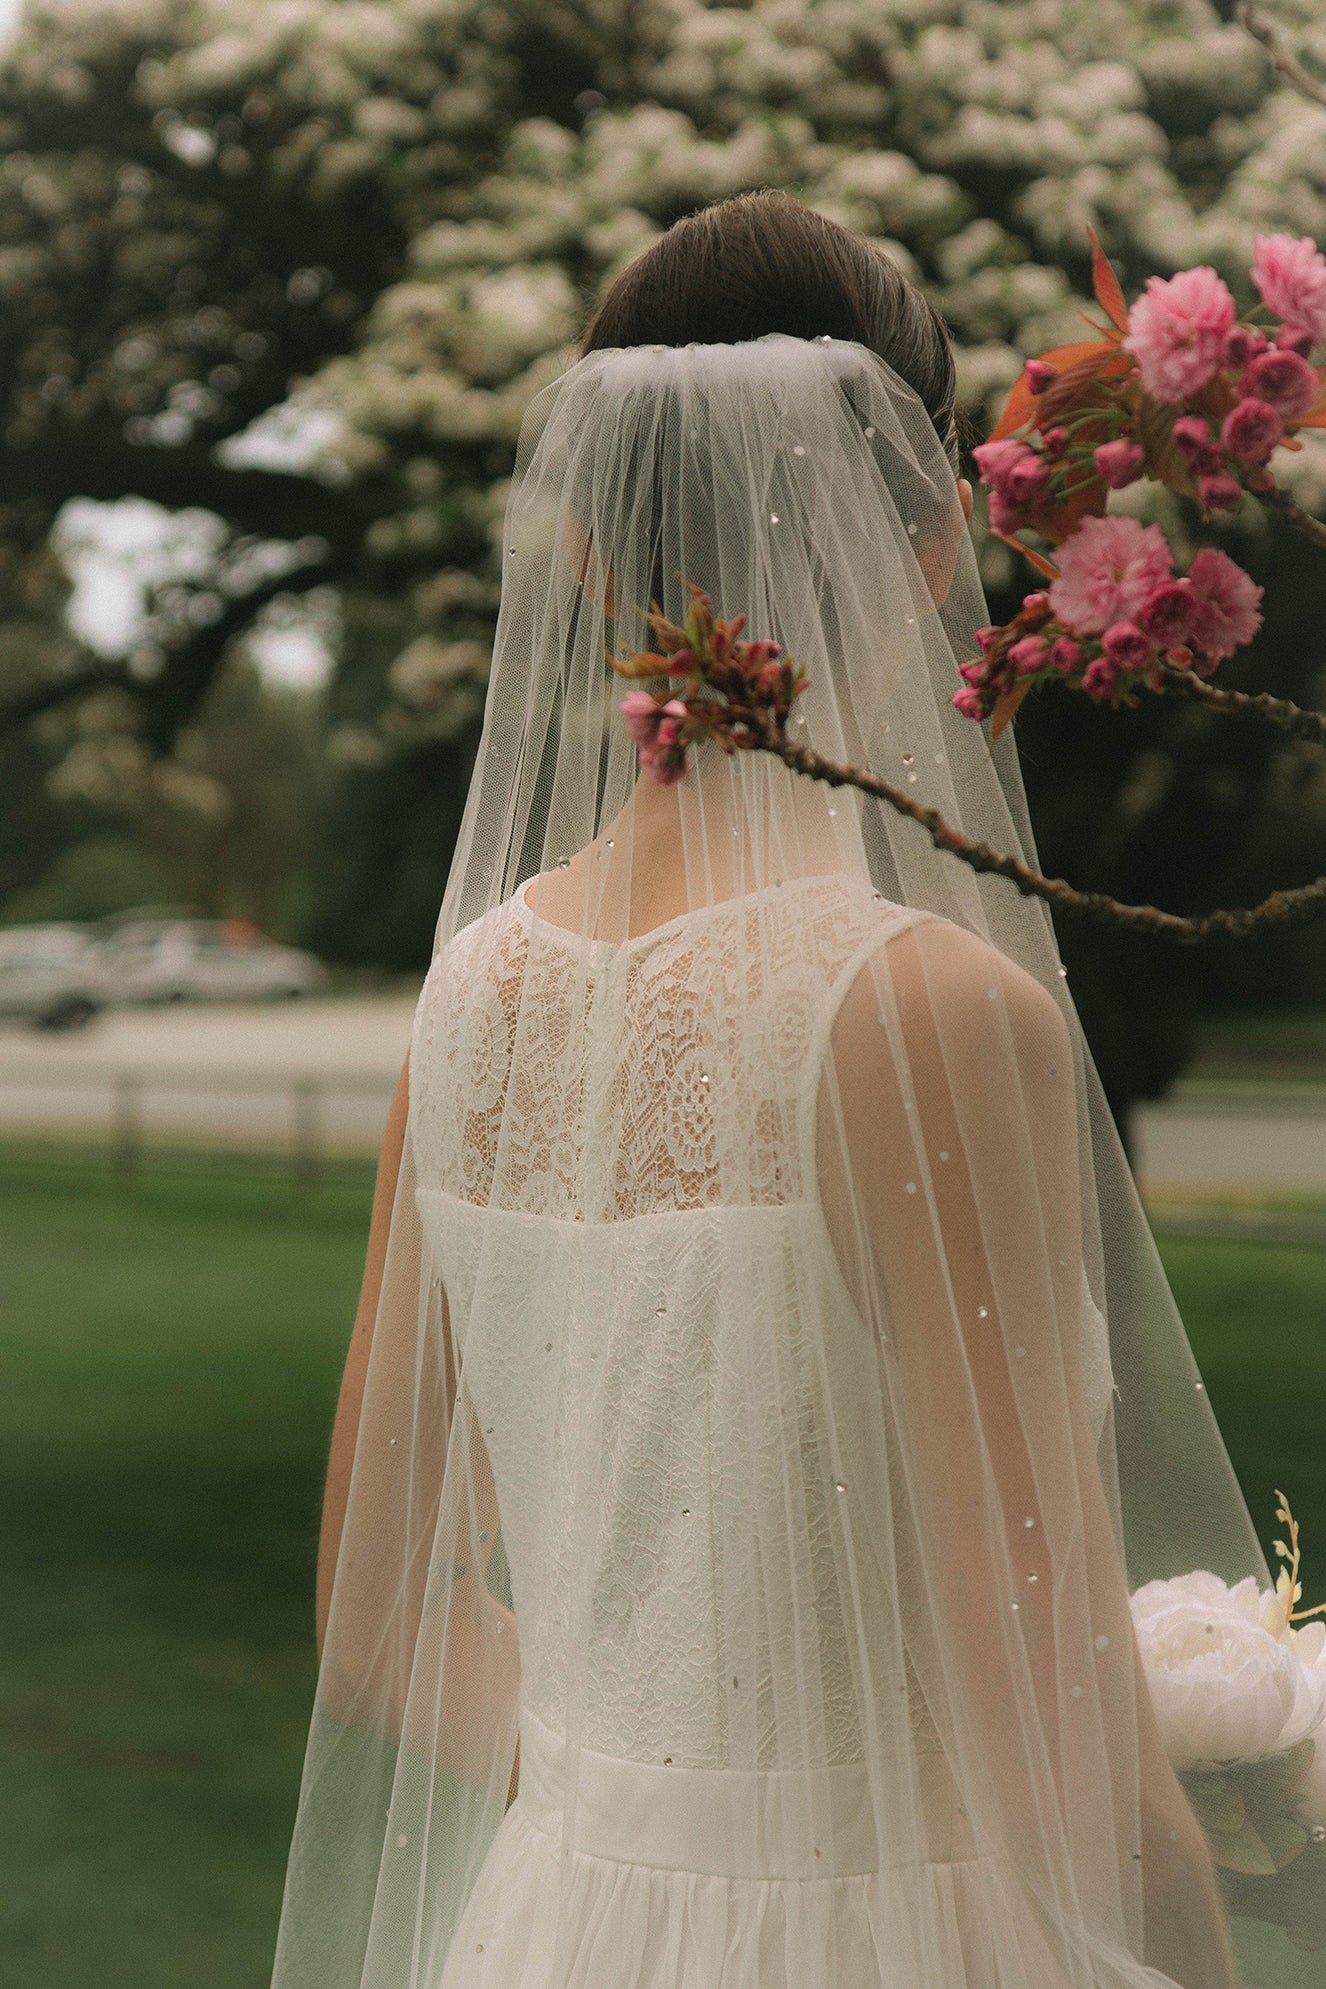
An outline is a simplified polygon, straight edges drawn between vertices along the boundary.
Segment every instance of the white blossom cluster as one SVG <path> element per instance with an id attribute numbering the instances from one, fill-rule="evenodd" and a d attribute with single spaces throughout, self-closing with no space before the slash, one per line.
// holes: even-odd
<path id="1" fill-rule="evenodd" d="M 882 244 L 927 290 L 952 330 L 969 435 L 995 415 L 1027 354 L 1085 334 L 1079 314 L 1089 288 L 1088 223 L 1136 289 L 1146 274 L 1210 261 L 1246 304 L 1253 235 L 1282 228 L 1326 239 L 1326 113 L 1289 90 L 1256 42 L 1209 0 L 752 0 L 738 7 L 688 0 L 214 0 L 87 0 L 78 9 L 36 0 L 7 59 L 10 98 L 27 76 L 77 107 L 98 69 L 141 47 L 133 84 L 181 168 L 245 177 L 262 145 L 267 184 L 311 189 L 332 211 L 374 186 L 403 226 L 406 269 L 379 294 L 360 337 L 299 384 L 297 402 L 337 411 L 334 454 L 344 476 L 400 474 L 401 507 L 372 526 L 370 551 L 424 573 L 471 565 L 476 534 L 497 534 L 515 435 L 527 400 L 574 357 L 576 335 L 603 286 L 682 212 L 751 187 L 777 186 Z M 0 168 L 32 213 L 32 229 L 0 238 L 0 305 L 38 291 L 52 257 L 90 255 L 94 212 L 122 214 L 113 254 L 124 261 L 170 252 L 169 217 L 140 165 L 107 173 L 68 154 L 62 174 L 12 152 Z M 247 363 L 238 347 L 202 380 L 182 372 L 148 409 L 160 334 L 147 319 L 116 348 L 119 403 L 146 444 L 179 441 Z M 1275 23 L 1302 59 L 1326 73 L 1326 23 L 1317 0 L 1277 0 Z M 55 330 L 29 365 L 30 423 L 64 391 Z M 472 638 L 484 616 L 473 605 L 434 620 L 438 642 Z M 331 307 L 339 273 L 317 264 L 289 279 Z M 1316 453 L 1305 451 L 1295 472 L 1315 500 L 1325 488 Z M 557 69 L 578 79 L 558 97 Z M 988 578 L 1006 556 L 990 545 Z M 109 390 L 80 379 L 69 393 Z"/>
<path id="2" fill-rule="evenodd" d="M 493 166 L 413 241 L 411 275 L 380 300 L 365 348 L 329 366 L 307 391 L 329 394 L 347 417 L 359 461 L 385 459 L 405 433 L 448 442 L 510 442 L 527 397 L 573 357 L 573 331 L 601 288 L 679 212 L 755 185 L 787 186 L 813 207 L 879 240 L 928 290 L 955 335 L 961 399 L 973 430 L 992 419 L 1027 354 L 1084 333 L 1078 313 L 1086 295 L 1088 223 L 1128 269 L 1163 272 L 1208 259 L 1247 300 L 1253 234 L 1282 227 L 1326 236 L 1326 114 L 1281 86 L 1254 40 L 1203 0 L 759 0 L 741 9 L 688 0 L 587 0 L 548 11 L 595 61 L 599 84 L 577 130 L 543 116 L 514 120 Z M 1326 56 L 1326 30 L 1307 7 L 1278 10 L 1300 49 Z"/>

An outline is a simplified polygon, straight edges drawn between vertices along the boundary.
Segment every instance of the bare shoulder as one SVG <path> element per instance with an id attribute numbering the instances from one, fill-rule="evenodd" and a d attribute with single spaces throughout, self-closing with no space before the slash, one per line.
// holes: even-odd
<path id="1" fill-rule="evenodd" d="M 926 918 L 884 937 L 856 972 L 840 1006 L 833 1033 L 836 1055 L 848 1054 L 863 1069 L 874 1059 L 867 1049 L 880 1043 L 882 1018 L 909 1047 L 956 1030 L 970 1047 L 1010 1033 L 1020 1048 L 1065 1043 L 1068 1027 L 1054 996 L 1029 973 L 980 936 L 945 919 Z"/>

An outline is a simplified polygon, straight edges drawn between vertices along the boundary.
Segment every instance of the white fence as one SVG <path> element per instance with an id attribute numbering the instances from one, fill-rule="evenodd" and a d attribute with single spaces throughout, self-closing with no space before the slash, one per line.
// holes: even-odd
<path id="1" fill-rule="evenodd" d="M 132 1174 L 154 1150 L 185 1150 L 198 1154 L 260 1154 L 284 1160 L 297 1181 L 315 1180 L 330 1160 L 371 1160 L 378 1151 L 396 1077 L 381 1071 L 247 1070 L 232 1067 L 120 1066 L 85 1063 L 64 1070 L 23 1061 L 0 1065 L 0 1141 L 103 1148 L 117 1170 Z"/>

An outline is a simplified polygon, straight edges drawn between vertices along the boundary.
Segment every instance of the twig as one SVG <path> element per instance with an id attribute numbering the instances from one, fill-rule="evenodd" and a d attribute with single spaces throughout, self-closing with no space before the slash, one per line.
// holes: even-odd
<path id="1" fill-rule="evenodd" d="M 1271 483 L 1266 489 L 1254 489 L 1254 495 L 1265 505 L 1279 514 L 1288 525 L 1320 547 L 1326 550 L 1326 523 L 1302 509 L 1284 489 Z"/>
<path id="2" fill-rule="evenodd" d="M 1245 4 L 1238 9 L 1238 20 L 1245 30 L 1264 47 L 1273 66 L 1300 95 L 1317 104 L 1326 106 L 1326 86 L 1312 77 L 1285 51 L 1276 31 L 1269 23 L 1261 18 L 1251 4 Z"/>
<path id="3" fill-rule="evenodd" d="M 1016 858 L 969 839 L 945 821 L 938 810 L 915 800 L 871 772 L 825 758 L 810 747 L 791 743 L 775 718 L 760 708 L 728 705 L 724 721 L 740 721 L 747 729 L 742 745 L 771 752 L 792 769 L 833 786 L 851 786 L 880 799 L 924 828 L 935 846 L 953 854 L 977 872 L 1006 876 L 1024 896 L 1036 896 L 1059 910 L 1194 945 L 1215 937 L 1245 936 L 1259 929 L 1307 923 L 1326 914 L 1326 875 L 1308 885 L 1275 892 L 1255 907 L 1221 910 L 1186 918 L 1152 906 L 1123 903 L 1102 892 L 1080 892 L 1062 879 L 1045 877 Z"/>
<path id="4" fill-rule="evenodd" d="M 1302 709 L 1290 701 L 1277 698 L 1268 693 L 1251 694 L 1216 686 L 1200 678 L 1192 670 L 1170 671 L 1165 673 L 1165 689 L 1177 688 L 1215 710 L 1234 715 L 1260 718 L 1299 738 L 1318 744 L 1326 744 L 1326 713 Z"/>

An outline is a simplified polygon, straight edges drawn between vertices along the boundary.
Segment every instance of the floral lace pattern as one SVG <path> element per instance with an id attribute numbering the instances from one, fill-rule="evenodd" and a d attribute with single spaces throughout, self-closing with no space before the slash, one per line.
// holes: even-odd
<path id="1" fill-rule="evenodd" d="M 701 909 L 622 946 L 589 948 L 509 901 L 461 932 L 436 963 L 421 997 L 411 1057 L 411 1113 L 420 1210 L 495 1478 L 521 1641 L 522 1697 L 552 1729 L 566 1728 L 574 1689 L 583 1743 L 626 1758 L 698 1767 L 791 1765 L 774 1682 L 814 1665 L 820 1726 L 794 1742 L 803 1761 L 859 1759 L 863 1746 L 836 1571 L 835 1467 L 850 1468 L 866 1499 L 883 1466 L 840 1427 L 831 1462 L 823 1408 L 826 1360 L 835 1401 L 863 1400 L 870 1358 L 845 1309 L 815 1191 L 808 1135 L 824 1046 L 839 994 L 874 944 L 918 915 L 877 900 L 862 879 L 791 879 L 787 901 L 774 889 Z M 804 1506 L 805 1565 L 760 1569 L 759 1541 L 779 1536 L 790 1486 Z M 923 1711 L 908 1696 L 904 1716 L 924 1740 Z"/>

